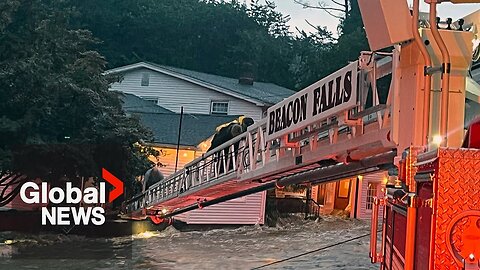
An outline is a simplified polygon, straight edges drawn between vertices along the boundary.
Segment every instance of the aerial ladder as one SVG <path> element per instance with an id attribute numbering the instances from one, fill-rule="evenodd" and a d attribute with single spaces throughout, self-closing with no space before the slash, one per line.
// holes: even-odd
<path id="1" fill-rule="evenodd" d="M 186 165 L 182 169 L 153 185 L 149 189 L 126 202 L 124 206 L 124 218 L 141 220 L 149 217 L 156 220 L 175 215 L 191 210 L 204 207 L 230 199 L 277 187 L 308 182 L 313 183 L 320 183 L 383 169 L 391 166 L 396 155 L 396 147 L 392 135 L 391 102 L 389 97 L 382 104 L 373 78 L 379 79 L 391 75 L 394 53 L 376 54 L 365 52 L 358 60 L 308 87 L 268 109 L 268 117 L 248 127 L 246 132 L 206 153 Z M 369 107 L 365 106 L 367 99 L 371 100 Z M 313 117 L 314 106 L 316 111 Z"/>
<path id="2" fill-rule="evenodd" d="M 436 18 L 437 5 L 445 1 L 427 0 L 431 10 L 428 16 L 419 13 L 419 0 L 414 0 L 412 10 L 404 0 L 358 0 L 371 51 L 362 53 L 357 60 L 269 108 L 266 118 L 248 127 L 247 131 L 190 162 L 182 169 L 153 185 L 144 192 L 125 202 L 122 217 L 139 221 L 148 218 L 155 222 L 189 211 L 269 189 L 303 183 L 319 184 L 382 170 L 397 168 L 399 174 L 390 176 L 385 197 L 375 199 L 373 208 L 370 256 L 373 263 L 380 263 L 382 269 L 480 269 L 480 177 L 479 124 L 464 123 L 479 112 L 464 111 L 467 101 L 479 105 L 480 87 L 468 76 L 474 50 L 478 53 L 478 27 L 480 23 L 480 10 L 456 22 L 449 20 L 444 24 Z M 381 238 L 377 239 L 377 228 L 383 218 Z M 450 0 L 454 3 L 473 3 L 478 1 L 466 0 Z M 379 208 L 384 208 L 383 217 L 378 216 Z M 468 125 L 470 129 L 465 139 L 465 129 Z"/>

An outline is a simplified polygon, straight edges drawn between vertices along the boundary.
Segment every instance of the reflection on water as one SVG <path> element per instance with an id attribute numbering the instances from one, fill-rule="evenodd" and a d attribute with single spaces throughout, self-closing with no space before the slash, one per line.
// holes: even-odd
<path id="1" fill-rule="evenodd" d="M 242 227 L 235 229 L 222 229 L 182 232 L 170 227 L 163 231 L 147 232 L 130 237 L 104 238 L 89 239 L 79 236 L 45 235 L 37 236 L 0 233 L 0 269 L 113 269 L 250 269 L 364 234 L 369 232 L 368 224 L 354 220 L 347 220 L 331 217 L 325 217 L 318 221 L 304 221 L 298 218 L 281 219 L 277 227 L 256 226 Z M 368 237 L 264 268 L 265 269 L 379 269 L 370 263 L 368 256 Z M 80 260 L 62 256 L 70 250 L 79 253 Z M 15 243 L 5 244 L 5 240 L 11 240 Z"/>

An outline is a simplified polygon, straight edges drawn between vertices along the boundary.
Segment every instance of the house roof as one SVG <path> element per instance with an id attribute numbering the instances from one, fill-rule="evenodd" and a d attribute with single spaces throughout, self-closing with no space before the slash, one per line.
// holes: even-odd
<path id="1" fill-rule="evenodd" d="M 139 68 L 146 68 L 200 85 L 207 88 L 254 103 L 259 106 L 269 106 L 275 104 L 292 95 L 297 92 L 271 83 L 259 82 L 255 81 L 252 85 L 244 85 L 239 83 L 237 79 L 199 72 L 195 71 L 172 67 L 159 65 L 153 63 L 143 62 L 133 64 L 108 70 L 107 73 L 120 73 Z"/>
<path id="2" fill-rule="evenodd" d="M 149 113 L 173 113 L 173 112 L 163 107 L 156 105 L 149 101 L 143 99 L 135 95 L 126 93 L 118 92 L 123 103 L 122 106 L 125 111 L 132 113 L 138 112 Z"/>
<path id="3" fill-rule="evenodd" d="M 152 103 L 132 94 L 128 94 L 119 92 L 120 97 L 122 101 L 122 107 L 126 112 L 138 117 L 142 125 L 148 128 L 152 131 L 154 137 L 154 141 L 148 143 L 153 143 L 167 145 L 176 145 L 178 138 L 178 131 L 180 118 L 180 114 L 174 112 Z M 185 146 L 190 146 L 195 147 L 203 141 L 213 135 L 217 126 L 231 121 L 240 117 L 235 115 L 217 115 L 195 114 L 184 114 L 182 121 L 182 127 L 180 145 Z"/>
<path id="4" fill-rule="evenodd" d="M 180 145 L 187 146 L 193 146 L 195 147 L 203 141 L 213 135 L 217 126 L 231 121 L 239 117 L 238 116 L 226 115 L 216 115 L 194 114 L 184 114 L 182 121 L 182 127 L 181 132 Z M 174 113 L 160 113 L 136 112 L 131 114 L 138 116 L 141 123 L 152 131 L 154 136 L 154 143 L 172 145 L 177 145 L 180 114 Z"/>

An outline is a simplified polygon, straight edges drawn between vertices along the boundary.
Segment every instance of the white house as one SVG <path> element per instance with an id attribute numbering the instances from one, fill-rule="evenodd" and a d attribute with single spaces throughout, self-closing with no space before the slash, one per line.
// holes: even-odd
<path id="1" fill-rule="evenodd" d="M 112 85 L 111 90 L 132 94 L 161 106 L 168 110 L 179 113 L 184 106 L 184 112 L 189 114 L 245 115 L 256 120 L 261 119 L 268 107 L 295 93 L 294 91 L 285 88 L 271 83 L 257 82 L 250 78 L 235 79 L 183 69 L 164 66 L 151 63 L 141 62 L 108 70 L 106 74 L 122 74 L 123 80 Z"/>
<path id="2" fill-rule="evenodd" d="M 167 176 L 174 172 L 176 161 L 176 146 L 181 107 L 185 108 L 184 113 L 178 158 L 178 169 L 182 168 L 185 164 L 204 154 L 210 145 L 209 137 L 215 132 L 216 126 L 230 121 L 243 114 L 258 121 L 263 117 L 268 107 L 295 93 L 294 91 L 270 83 L 256 82 L 252 79 L 244 76 L 240 79 L 236 79 L 171 67 L 161 66 L 150 63 L 142 62 L 109 70 L 106 74 L 117 74 L 123 77 L 122 82 L 112 84 L 111 90 L 123 93 L 123 105 L 126 112 L 138 116 L 143 125 L 151 129 L 154 135 L 154 141 L 148 142 L 163 154 L 158 159 L 164 166 L 161 170 Z M 266 192 L 261 192 L 202 209 L 189 212 L 175 217 L 189 224 L 264 224 Z"/>

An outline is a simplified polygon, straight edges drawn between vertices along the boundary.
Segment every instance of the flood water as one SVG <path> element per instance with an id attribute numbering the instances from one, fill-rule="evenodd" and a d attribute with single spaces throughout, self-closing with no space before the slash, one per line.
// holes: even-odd
<path id="1" fill-rule="evenodd" d="M 251 269 L 314 250 L 369 233 L 368 223 L 356 220 L 346 220 L 334 217 L 325 217 L 316 221 L 305 221 L 298 217 L 280 219 L 276 227 L 258 226 L 249 226 L 236 228 L 201 230 L 182 232 L 170 227 L 163 231 L 148 232 L 135 235 L 133 237 L 99 238 L 94 239 L 70 235 L 26 235 L 7 233 L 0 233 L 0 269 L 66 269 L 70 270 L 81 269 L 233 269 Z M 378 267 L 369 263 L 369 236 L 357 240 L 282 262 L 266 266 L 260 269 L 378 269 Z"/>

